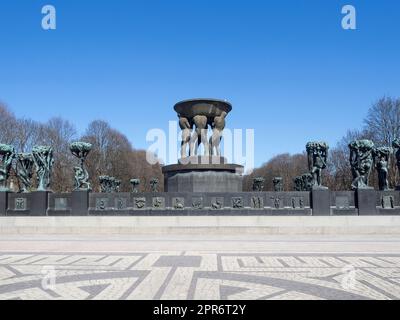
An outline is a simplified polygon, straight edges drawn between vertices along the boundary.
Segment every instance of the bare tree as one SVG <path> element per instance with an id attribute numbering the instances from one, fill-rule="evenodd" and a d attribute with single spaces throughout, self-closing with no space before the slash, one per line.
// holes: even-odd
<path id="1" fill-rule="evenodd" d="M 302 154 L 297 154 L 293 155 L 287 154 L 281 154 L 274 157 L 266 163 L 259 168 L 254 170 L 252 174 L 244 177 L 244 190 L 251 191 L 252 189 L 253 178 L 258 177 L 264 177 L 265 181 L 265 191 L 273 191 L 273 183 L 272 181 L 274 177 L 282 177 L 284 190 L 288 191 L 293 190 L 293 179 L 297 176 L 302 174 L 308 171 L 307 162 L 307 157 L 305 153 Z"/>
<path id="2" fill-rule="evenodd" d="M 327 176 L 330 181 L 328 186 L 333 190 L 348 190 L 352 180 L 351 171 L 349 160 L 349 151 L 348 144 L 352 141 L 359 139 L 368 139 L 373 141 L 376 146 L 391 146 L 394 139 L 400 136 L 400 99 L 388 97 L 383 97 L 373 104 L 368 111 L 367 117 L 364 120 L 364 126 L 362 130 L 348 131 L 341 141 L 331 150 L 328 160 Z M 389 183 L 393 186 L 395 185 L 396 167 L 396 161 L 393 154 L 390 159 L 389 176 Z M 373 169 L 370 179 L 370 185 L 378 188 L 378 179 L 376 170 Z"/>
<path id="3" fill-rule="evenodd" d="M 0 101 L 0 143 L 9 144 L 14 144 L 16 141 L 16 129 L 15 131 L 17 121 L 14 114 L 2 103 Z"/>
<path id="4" fill-rule="evenodd" d="M 161 170 L 161 166 L 157 163 L 158 164 L 148 164 L 146 157 L 146 150 L 133 150 L 130 155 L 130 178 L 136 178 L 140 179 L 141 183 L 139 189 L 143 192 L 150 192 L 150 180 L 153 178 L 157 178 L 159 181 L 159 190 L 162 191 L 163 189 L 163 175 Z"/>
<path id="5" fill-rule="evenodd" d="M 151 178 L 155 177 L 160 180 L 160 187 L 162 187 L 162 175 L 160 165 L 151 165 L 147 163 L 145 151 L 138 150 L 134 150 L 127 137 L 118 131 L 112 128 L 105 121 L 97 120 L 90 123 L 84 135 L 81 140 L 86 141 L 92 144 L 93 148 L 87 159 L 87 164 L 89 173 L 94 190 L 100 190 L 98 178 L 101 175 L 108 175 L 113 176 L 122 181 L 121 187 L 121 191 L 128 191 L 131 189 L 130 182 L 130 178 L 139 178 L 141 181 L 141 191 L 149 191 L 149 182 Z"/>
<path id="6" fill-rule="evenodd" d="M 67 120 L 58 117 L 50 119 L 45 125 L 40 126 L 40 131 L 37 143 L 53 147 L 54 161 L 51 186 L 54 191 L 61 192 L 69 191 L 72 189 L 73 179 L 73 164 L 74 158 L 69 149 L 70 144 L 76 137 L 76 130 L 73 124 Z"/>
<path id="7" fill-rule="evenodd" d="M 41 139 L 41 135 L 43 130 L 43 125 L 37 122 L 30 119 L 18 119 L 16 123 L 16 138 L 15 145 L 16 149 L 20 152 L 30 152 L 33 146 L 38 144 Z"/>
<path id="8" fill-rule="evenodd" d="M 328 187 L 332 190 L 348 190 L 350 187 L 352 181 L 352 177 L 350 164 L 349 159 L 349 143 L 355 140 L 362 139 L 370 139 L 369 133 L 362 131 L 355 130 L 351 131 L 349 130 L 346 134 L 336 146 L 330 150 L 327 163 L 327 168 L 324 172 L 324 178 Z"/>
<path id="9" fill-rule="evenodd" d="M 84 136 L 80 140 L 86 141 L 92 144 L 93 148 L 87 160 L 87 163 L 90 176 L 97 176 L 101 175 L 106 174 L 108 170 L 107 165 L 107 154 L 109 146 L 109 138 L 111 129 L 109 125 L 104 121 L 99 120 L 95 120 L 89 124 Z"/>
<path id="10" fill-rule="evenodd" d="M 397 99 L 389 97 L 383 97 L 373 104 L 369 110 L 366 118 L 364 121 L 365 127 L 365 131 L 368 132 L 373 141 L 377 144 L 383 146 L 391 146 L 394 139 L 400 137 L 400 99 Z"/>
<path id="11" fill-rule="evenodd" d="M 369 134 L 371 138 L 377 146 L 387 146 L 391 147 L 393 140 L 400 137 L 400 98 L 384 97 L 373 104 L 369 110 L 366 119 L 364 120 L 365 128 L 364 128 Z M 391 186 L 396 186 L 396 160 L 394 154 L 390 157 L 389 176 L 389 182 Z M 374 174 L 374 178 L 377 179 L 376 174 Z"/>

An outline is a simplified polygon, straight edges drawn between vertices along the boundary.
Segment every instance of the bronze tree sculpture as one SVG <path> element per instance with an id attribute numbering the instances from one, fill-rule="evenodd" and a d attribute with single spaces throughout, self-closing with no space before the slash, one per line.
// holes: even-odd
<path id="1" fill-rule="evenodd" d="M 80 166 L 74 167 L 75 176 L 74 177 L 74 190 L 91 190 L 91 186 L 89 182 L 89 175 L 87 170 L 85 167 L 84 163 L 87 156 L 91 150 L 93 146 L 89 143 L 83 142 L 75 142 L 70 144 L 70 149 L 71 153 L 80 160 Z"/>
<path id="2" fill-rule="evenodd" d="M 49 189 L 50 184 L 52 169 L 54 163 L 53 152 L 52 148 L 48 146 L 35 146 L 32 150 L 33 157 L 36 168 L 36 172 L 38 184 L 37 191 L 45 191 Z"/>
<path id="3" fill-rule="evenodd" d="M 310 173 L 312 176 L 312 180 L 313 187 L 322 187 L 322 170 L 326 168 L 327 156 L 329 147 L 327 143 L 323 142 L 307 142 L 306 149 L 308 157 L 308 165 Z"/>
<path id="4" fill-rule="evenodd" d="M 17 170 L 16 170 L 19 181 L 22 186 L 20 186 L 20 191 L 24 192 L 28 192 L 31 191 L 32 187 L 32 182 L 33 170 L 34 162 L 33 157 L 31 153 L 19 153 L 17 156 Z"/>
<path id="5" fill-rule="evenodd" d="M 368 188 L 369 177 L 373 166 L 373 155 L 374 143 L 370 140 L 355 140 L 349 144 L 350 154 L 350 162 L 353 179 L 351 186 L 353 190 L 361 188 Z"/>
<path id="6" fill-rule="evenodd" d="M 0 191 L 6 191 L 8 190 L 7 186 L 7 182 L 12 164 L 12 162 L 15 156 L 15 150 L 13 146 L 5 144 L 0 144 L 0 157 L 1 161 L 0 166 Z"/>

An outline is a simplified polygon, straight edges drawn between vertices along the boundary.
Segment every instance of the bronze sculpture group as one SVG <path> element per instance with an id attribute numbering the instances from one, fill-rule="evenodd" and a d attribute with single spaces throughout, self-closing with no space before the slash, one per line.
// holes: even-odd
<path id="1" fill-rule="evenodd" d="M 191 118 L 186 117 L 178 113 L 179 125 L 182 131 L 181 154 L 181 159 L 191 156 L 197 156 L 199 146 L 203 143 L 204 151 L 204 156 L 211 156 L 209 155 L 221 156 L 220 144 L 225 126 L 225 119 L 228 113 L 222 110 L 221 114 L 211 117 L 200 114 L 195 115 Z M 210 126 L 212 133 L 211 138 L 208 138 L 208 130 Z"/>
<path id="2" fill-rule="evenodd" d="M 22 192 L 29 192 L 32 188 L 32 182 L 33 170 L 34 162 L 33 157 L 31 153 L 20 153 L 16 155 L 17 161 L 17 174 L 19 178 L 20 183 L 22 184 L 21 189 Z"/>
<path id="3" fill-rule="evenodd" d="M 90 143 L 82 142 L 75 142 L 70 144 L 70 149 L 71 153 L 80 160 L 80 166 L 75 166 L 74 169 L 75 174 L 74 179 L 74 186 L 75 190 L 91 190 L 91 186 L 89 182 L 89 175 L 87 170 L 84 164 L 85 160 L 92 148 L 92 146 Z"/>
<path id="4" fill-rule="evenodd" d="M 379 190 L 388 190 L 389 188 L 388 175 L 388 168 L 390 156 L 392 149 L 388 147 L 379 147 L 381 148 L 376 148 L 374 151 L 374 155 L 375 159 L 374 161 L 376 170 L 378 172 Z"/>
<path id="5" fill-rule="evenodd" d="M 276 192 L 280 192 L 284 191 L 283 186 L 283 181 L 282 177 L 275 177 L 273 180 L 274 191 Z"/>
<path id="6" fill-rule="evenodd" d="M 301 175 L 294 178 L 294 190 L 297 191 L 311 191 L 311 190 L 313 186 L 313 180 L 312 182 L 313 177 L 312 174 L 308 173 L 305 173 Z"/>
<path id="7" fill-rule="evenodd" d="M 378 184 L 381 191 L 389 190 L 388 172 L 390 157 L 394 149 L 397 162 L 398 171 L 400 172 L 400 138 L 393 140 L 392 147 L 375 147 L 371 140 L 362 139 L 353 141 L 348 145 L 350 152 L 350 157 L 349 159 L 353 180 L 351 184 L 351 189 L 353 190 L 369 188 L 369 179 L 372 169 L 375 168 L 378 175 Z M 327 143 L 323 142 L 308 142 L 306 146 L 309 172 L 303 174 L 293 179 L 295 191 L 310 191 L 314 188 L 327 188 L 322 186 L 322 170 L 326 168 L 327 164 L 327 159 L 329 147 Z M 273 178 L 274 191 L 280 191 L 283 189 L 281 185 L 281 178 Z M 256 180 L 262 177 L 258 177 L 253 180 L 253 187 L 256 183 Z"/>
<path id="8" fill-rule="evenodd" d="M 119 192 L 120 190 L 121 180 L 117 179 L 114 177 L 106 175 L 101 175 L 103 176 L 99 176 L 99 181 L 102 193 L 108 193 Z"/>
<path id="9" fill-rule="evenodd" d="M 353 177 L 353 181 L 351 187 L 354 190 L 360 188 L 370 188 L 368 185 L 371 172 L 373 167 L 377 170 L 378 176 L 379 190 L 389 190 L 388 175 L 390 156 L 395 148 L 396 152 L 397 163 L 399 166 L 400 160 L 400 146 L 398 138 L 392 144 L 393 148 L 389 147 L 375 147 L 373 141 L 364 139 L 354 141 L 349 144 L 350 154 L 350 161 Z M 399 167 L 399 173 L 400 171 L 400 165 Z"/>
<path id="10" fill-rule="evenodd" d="M 47 146 L 34 146 L 31 153 L 20 153 L 16 154 L 13 146 L 4 144 L 0 144 L 0 154 L 1 158 L 0 169 L 0 191 L 8 191 L 7 184 L 7 180 L 9 176 L 13 160 L 16 159 L 16 164 L 15 171 L 21 184 L 20 188 L 22 192 L 27 192 L 31 191 L 32 185 L 33 170 L 36 169 L 37 189 L 39 191 L 44 191 L 48 189 L 51 181 L 51 173 L 54 162 L 52 148 Z"/>
<path id="11" fill-rule="evenodd" d="M 353 181 L 351 187 L 353 190 L 361 188 L 367 188 L 368 186 L 369 178 L 373 164 L 373 155 L 374 145 L 372 141 L 368 140 L 355 140 L 349 144 L 350 154 L 350 164 L 353 177 Z"/>
<path id="12" fill-rule="evenodd" d="M 7 182 L 9 175 L 13 159 L 14 159 L 15 155 L 15 151 L 13 146 L 8 145 L 4 144 L 0 144 L 0 154 L 1 158 L 0 173 L 0 191 L 7 191 Z"/>
<path id="13" fill-rule="evenodd" d="M 262 177 L 258 177 L 253 179 L 253 191 L 254 191 L 258 192 L 263 191 L 264 187 L 264 185 L 265 179 Z"/>
<path id="14" fill-rule="evenodd" d="M 45 191 L 49 189 L 51 178 L 52 168 L 54 163 L 53 152 L 52 148 L 48 146 L 35 146 L 32 150 L 32 154 L 36 169 L 36 173 L 38 185 L 37 190 L 40 191 Z"/>
<path id="15" fill-rule="evenodd" d="M 301 175 L 294 178 L 294 191 L 310 191 L 314 188 L 325 189 L 327 188 L 322 185 L 322 171 L 326 168 L 327 164 L 327 160 L 329 147 L 326 142 L 319 142 L 313 141 L 306 144 L 307 159 L 308 167 L 309 171 Z"/>
<path id="16" fill-rule="evenodd" d="M 312 187 L 322 187 L 322 170 L 326 168 L 327 156 L 329 147 L 327 143 L 323 142 L 309 142 L 306 146 L 307 155 L 308 161 L 308 165 L 309 171 L 312 176 Z"/>
<path id="17" fill-rule="evenodd" d="M 29 192 L 33 190 L 32 179 L 35 173 L 37 181 L 35 190 L 42 191 L 49 190 L 52 169 L 54 162 L 52 147 L 46 146 L 34 146 L 31 153 L 16 153 L 13 146 L 0 143 L 0 191 L 8 191 L 7 183 L 14 158 L 16 161 L 15 170 L 20 186 L 20 192 Z M 395 139 L 390 147 L 376 147 L 371 140 L 362 139 L 353 141 L 348 145 L 350 152 L 349 160 L 353 179 L 351 186 L 352 190 L 368 188 L 369 178 L 373 168 L 377 169 L 379 184 L 379 190 L 389 190 L 388 173 L 390 155 L 394 153 L 400 173 L 400 139 Z M 187 156 L 186 150 L 189 144 L 189 155 L 196 155 L 200 143 L 204 144 L 206 154 L 220 155 L 219 145 L 225 125 L 226 111 L 211 119 L 201 115 L 188 119 L 180 116 L 179 123 L 182 129 L 182 158 Z M 325 188 L 322 184 L 322 171 L 326 168 L 329 146 L 324 142 L 309 142 L 306 146 L 309 172 L 294 178 L 294 190 L 299 191 L 309 191 L 314 188 Z M 70 145 L 71 153 L 79 159 L 79 166 L 74 166 L 74 189 L 90 191 L 89 175 L 85 165 L 85 160 L 92 148 L 91 144 L 84 142 L 75 142 Z M 101 192 L 107 193 L 120 191 L 121 181 L 113 177 L 103 175 L 99 177 Z M 265 179 L 258 177 L 253 180 L 253 191 L 263 191 Z M 274 177 L 273 182 L 275 192 L 283 191 L 283 181 L 281 177 Z M 131 179 L 132 192 L 137 193 L 140 183 L 140 179 Z M 152 192 L 158 192 L 159 179 L 151 179 L 150 184 Z M 205 138 L 209 124 L 213 128 L 213 133 L 209 140 Z M 192 135 L 192 125 L 196 126 Z"/>

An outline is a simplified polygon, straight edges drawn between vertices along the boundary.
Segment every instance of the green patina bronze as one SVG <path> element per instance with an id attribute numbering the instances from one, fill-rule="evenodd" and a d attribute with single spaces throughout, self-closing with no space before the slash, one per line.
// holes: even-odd
<path id="1" fill-rule="evenodd" d="M 350 154 L 350 162 L 353 179 L 351 186 L 352 190 L 369 188 L 368 186 L 369 178 L 373 164 L 373 157 L 374 143 L 370 140 L 363 139 L 365 140 L 355 140 L 349 144 Z"/>
<path id="2" fill-rule="evenodd" d="M 158 188 L 159 180 L 156 178 L 154 178 L 150 180 L 151 191 L 154 192 L 158 192 Z"/>
<path id="3" fill-rule="evenodd" d="M 294 190 L 297 191 L 311 191 L 311 190 L 313 186 L 313 175 L 310 173 L 306 173 L 302 175 L 295 177 L 293 181 L 294 181 Z"/>
<path id="4" fill-rule="evenodd" d="M 20 192 L 30 192 L 32 189 L 32 182 L 33 170 L 34 162 L 33 155 L 30 153 L 19 153 L 17 156 L 17 174 L 20 184 Z"/>
<path id="5" fill-rule="evenodd" d="M 7 182 L 12 164 L 12 162 L 15 157 L 15 150 L 13 146 L 5 144 L 0 144 L 0 157 L 1 161 L 0 168 L 0 191 L 8 191 L 7 184 Z"/>
<path id="6" fill-rule="evenodd" d="M 282 192 L 283 190 L 283 178 L 281 177 L 275 177 L 274 179 L 273 177 L 273 181 L 274 191 L 277 192 Z"/>
<path id="7" fill-rule="evenodd" d="M 138 193 L 138 189 L 140 184 L 140 179 L 133 178 L 135 179 L 131 179 L 130 182 L 132 186 L 132 192 L 134 193 Z"/>
<path id="8" fill-rule="evenodd" d="M 310 173 L 312 176 L 312 187 L 322 187 L 322 170 L 326 168 L 327 156 L 329 147 L 327 143 L 323 142 L 307 142 L 306 149 L 308 157 L 308 165 Z"/>
<path id="9" fill-rule="evenodd" d="M 111 192 L 111 190 L 110 177 L 105 175 L 101 175 L 103 176 L 99 176 L 99 180 L 101 191 L 101 193 L 107 193 Z"/>
<path id="10" fill-rule="evenodd" d="M 114 185 L 113 192 L 120 192 L 120 188 L 122 181 L 118 179 L 114 179 Z"/>
<path id="11" fill-rule="evenodd" d="M 71 153 L 80 160 L 80 166 L 75 166 L 74 169 L 75 174 L 74 179 L 74 186 L 75 190 L 86 190 L 91 191 L 91 186 L 89 182 L 89 175 L 84 163 L 86 158 L 91 150 L 92 148 L 92 144 L 84 142 L 75 142 L 70 144 L 70 149 Z"/>
<path id="12" fill-rule="evenodd" d="M 104 193 L 120 192 L 120 190 L 121 180 L 119 180 L 114 177 L 109 176 L 105 175 L 101 175 L 103 176 L 99 176 L 99 180 L 101 189 L 101 192 Z"/>
<path id="13" fill-rule="evenodd" d="M 398 169 L 399 175 L 400 173 L 400 138 L 397 138 L 392 142 L 392 146 L 395 152 L 396 162 L 396 164 Z"/>
<path id="14" fill-rule="evenodd" d="M 388 175 L 388 171 L 390 155 L 391 155 L 393 151 L 392 148 L 388 147 L 378 147 L 380 148 L 375 148 L 373 151 L 374 160 L 375 164 L 375 169 L 377 170 L 379 183 L 379 190 L 384 191 L 389 190 Z"/>
<path id="15" fill-rule="evenodd" d="M 264 187 L 264 185 L 265 179 L 262 177 L 257 177 L 253 179 L 253 191 L 255 191 L 259 192 L 263 191 Z"/>
<path id="16" fill-rule="evenodd" d="M 51 178 L 52 168 L 54 163 L 53 152 L 52 148 L 49 146 L 35 146 L 32 150 L 32 154 L 35 165 L 38 184 L 37 191 L 46 191 L 49 189 Z"/>

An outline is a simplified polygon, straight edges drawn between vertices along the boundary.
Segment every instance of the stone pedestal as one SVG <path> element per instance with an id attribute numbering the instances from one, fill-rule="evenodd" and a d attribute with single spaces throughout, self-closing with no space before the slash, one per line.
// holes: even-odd
<path id="1" fill-rule="evenodd" d="M 311 196 L 311 201 L 312 215 L 315 216 L 327 216 L 331 215 L 330 204 L 330 191 L 328 188 L 324 187 L 315 187 L 312 189 Z"/>
<path id="2" fill-rule="evenodd" d="M 210 163 L 208 163 L 203 159 L 200 164 L 180 164 L 165 166 L 161 169 L 164 175 L 164 191 L 167 192 L 242 192 L 243 166 L 232 164 L 215 164 L 211 163 L 213 161 L 210 156 Z"/>
<path id="3" fill-rule="evenodd" d="M 184 165 L 195 164 L 193 165 L 206 164 L 212 164 L 216 165 L 223 164 L 227 164 L 227 159 L 221 156 L 190 156 L 188 157 L 179 159 L 178 162 L 179 164 Z"/>
<path id="4" fill-rule="evenodd" d="M 51 191 L 35 191 L 31 193 L 31 200 L 29 210 L 30 210 L 29 214 L 32 216 L 46 216 L 47 214 L 48 202 L 48 195 Z"/>
<path id="5" fill-rule="evenodd" d="M 6 212 L 8 207 L 8 192 L 6 191 L 0 191 L 0 216 L 6 216 Z"/>
<path id="6" fill-rule="evenodd" d="M 81 216 L 88 215 L 89 203 L 89 191 L 85 190 L 77 190 L 72 192 L 71 203 L 71 215 L 76 216 Z"/>
<path id="7" fill-rule="evenodd" d="M 377 213 L 376 202 L 377 204 L 376 194 L 375 190 L 372 188 L 360 188 L 356 190 L 356 205 L 358 209 L 359 215 L 376 215 Z"/>

